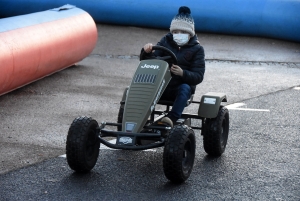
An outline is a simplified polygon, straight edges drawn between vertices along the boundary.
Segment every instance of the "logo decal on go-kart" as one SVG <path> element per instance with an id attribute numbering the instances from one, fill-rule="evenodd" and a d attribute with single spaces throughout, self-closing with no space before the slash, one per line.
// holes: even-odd
<path id="1" fill-rule="evenodd" d="M 163 87 L 165 83 L 165 79 L 164 78 L 160 87 L 156 97 L 150 109 L 151 109 L 151 113 L 152 112 L 154 108 L 160 97 Z"/>
<path id="2" fill-rule="evenodd" d="M 136 125 L 136 123 L 132 122 L 126 122 L 125 124 L 126 132 L 132 132 L 134 129 Z"/>
<path id="3" fill-rule="evenodd" d="M 128 137 L 120 137 L 119 140 L 119 142 L 125 144 L 129 144 L 133 143 L 133 142 L 132 138 Z"/>
<path id="4" fill-rule="evenodd" d="M 157 65 L 153 65 L 144 64 L 144 65 L 140 67 L 142 68 L 146 68 L 159 69 L 159 66 Z"/>

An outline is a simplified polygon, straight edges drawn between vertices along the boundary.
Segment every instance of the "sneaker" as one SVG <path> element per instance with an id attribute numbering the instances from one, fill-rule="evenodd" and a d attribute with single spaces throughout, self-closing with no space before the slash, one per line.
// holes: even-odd
<path id="1" fill-rule="evenodd" d="M 173 123 L 171 119 L 168 117 L 163 117 L 160 121 L 160 122 L 168 124 L 170 127 L 173 127 Z"/>

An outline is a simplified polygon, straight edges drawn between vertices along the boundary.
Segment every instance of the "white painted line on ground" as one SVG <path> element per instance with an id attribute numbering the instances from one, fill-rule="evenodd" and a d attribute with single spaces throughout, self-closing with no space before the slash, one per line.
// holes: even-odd
<path id="1" fill-rule="evenodd" d="M 231 110 L 236 110 L 251 111 L 257 111 L 266 112 L 270 112 L 270 110 L 266 109 L 259 109 L 245 108 L 231 108 Z"/>
<path id="2" fill-rule="evenodd" d="M 247 105 L 244 103 L 233 103 L 235 104 L 227 105 L 226 107 L 227 109 L 232 110 L 236 110 L 251 111 L 259 111 L 266 112 L 270 112 L 270 110 L 266 109 L 260 109 L 244 108 L 239 108 L 239 107 Z"/>
<path id="3" fill-rule="evenodd" d="M 119 150 L 117 149 L 113 149 L 108 147 L 103 144 L 100 144 L 100 150 L 106 150 L 104 149 L 109 150 Z M 156 152 L 156 149 L 149 149 L 145 150 L 142 151 L 149 151 Z M 113 144 L 116 144 L 116 139 L 112 140 L 108 141 Z M 66 158 L 66 154 L 58 156 L 59 157 Z"/>
<path id="4" fill-rule="evenodd" d="M 101 149 L 105 149 L 116 150 L 114 149 L 110 148 L 103 144 L 100 144 L 100 151 Z M 113 144 L 116 144 L 116 139 L 112 140 L 108 141 Z"/>
<path id="5" fill-rule="evenodd" d="M 236 103 L 228 105 L 225 107 L 228 109 L 235 109 L 242 106 L 247 105 L 244 103 Z"/>
<path id="6" fill-rule="evenodd" d="M 294 87 L 295 90 L 300 90 L 300 87 Z"/>

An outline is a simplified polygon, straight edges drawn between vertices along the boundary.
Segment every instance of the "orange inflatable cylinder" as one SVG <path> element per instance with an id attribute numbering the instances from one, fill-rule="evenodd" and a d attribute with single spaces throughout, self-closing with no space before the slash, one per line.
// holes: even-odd
<path id="1" fill-rule="evenodd" d="M 0 96 L 13 90 L 73 65 L 80 61 L 91 53 L 95 46 L 97 41 L 97 29 L 93 18 L 86 12 L 74 6 L 66 5 L 60 8 L 42 12 L 8 18 L 0 19 Z"/>

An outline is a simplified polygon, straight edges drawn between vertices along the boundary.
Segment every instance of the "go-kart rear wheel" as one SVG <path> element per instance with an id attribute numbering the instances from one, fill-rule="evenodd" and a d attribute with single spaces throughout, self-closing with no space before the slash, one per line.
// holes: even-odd
<path id="1" fill-rule="evenodd" d="M 67 137 L 66 147 L 66 151 L 67 161 L 71 169 L 77 172 L 89 172 L 95 165 L 97 161 L 99 155 L 100 141 L 97 135 L 96 129 L 98 125 L 97 121 L 89 117 L 77 117 L 72 123 L 69 129 Z"/>
<path id="2" fill-rule="evenodd" d="M 217 156 L 215 157 L 221 156 L 225 149 L 226 148 L 229 131 L 229 113 L 227 108 L 222 106 L 221 106 L 218 113 L 217 117 L 213 119 L 206 119 L 203 126 L 203 141 L 204 149 L 206 153 L 212 156 Z"/>
<path id="3" fill-rule="evenodd" d="M 163 159 L 163 165 L 165 176 L 172 182 L 177 183 L 181 183 L 188 179 L 192 171 L 194 162 L 196 145 L 196 141 L 194 131 L 190 128 L 186 126 L 182 125 L 176 125 L 170 132 L 166 140 L 164 148 Z"/>
<path id="4" fill-rule="evenodd" d="M 124 109 L 124 105 L 126 104 L 122 103 L 121 102 L 120 106 L 117 119 L 117 123 L 122 123 L 123 119 Z M 117 126 L 117 131 L 122 131 L 122 126 Z"/>
<path id="5" fill-rule="evenodd" d="M 126 87 L 124 90 L 121 102 L 120 101 L 120 106 L 117 119 L 117 123 L 121 123 L 122 124 L 124 111 L 125 103 L 126 98 L 129 87 Z M 122 131 L 122 125 L 121 126 L 117 126 L 117 131 Z"/>

